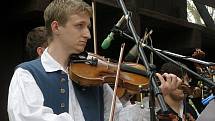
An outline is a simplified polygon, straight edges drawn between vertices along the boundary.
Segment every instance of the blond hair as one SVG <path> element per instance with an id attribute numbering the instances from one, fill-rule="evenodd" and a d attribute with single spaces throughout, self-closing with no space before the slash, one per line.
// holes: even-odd
<path id="1" fill-rule="evenodd" d="M 71 15 L 82 13 L 86 13 L 90 16 L 92 16 L 92 9 L 90 5 L 89 5 L 85 2 L 81 0 L 53 0 L 47 7 L 44 12 L 44 16 L 45 24 L 46 27 L 48 32 L 48 36 L 52 37 L 51 23 L 54 21 L 58 21 L 61 26 L 64 26 L 68 20 L 68 17 Z"/>

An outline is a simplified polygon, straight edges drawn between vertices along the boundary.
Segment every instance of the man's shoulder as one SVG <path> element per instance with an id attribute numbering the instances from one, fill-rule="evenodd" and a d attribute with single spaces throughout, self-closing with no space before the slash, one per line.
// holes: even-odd
<path id="1" fill-rule="evenodd" d="M 24 62 L 19 64 L 19 65 L 16 66 L 16 68 L 20 68 L 18 67 L 25 69 L 38 67 L 41 63 L 41 59 L 40 58 L 33 60 Z"/>

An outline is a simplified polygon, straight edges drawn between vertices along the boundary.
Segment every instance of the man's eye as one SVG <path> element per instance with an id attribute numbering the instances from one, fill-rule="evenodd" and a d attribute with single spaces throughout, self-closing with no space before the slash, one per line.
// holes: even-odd
<path id="1" fill-rule="evenodd" d="M 82 28 L 80 27 L 84 26 L 81 24 L 79 24 L 75 26 Z"/>
<path id="2" fill-rule="evenodd" d="M 81 28 L 83 27 L 83 24 L 77 24 L 76 27 Z"/>

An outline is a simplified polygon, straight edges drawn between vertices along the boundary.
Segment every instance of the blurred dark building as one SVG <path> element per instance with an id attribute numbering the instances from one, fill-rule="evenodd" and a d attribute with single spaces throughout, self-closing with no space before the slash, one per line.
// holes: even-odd
<path id="1" fill-rule="evenodd" d="M 138 3 L 139 6 L 137 7 L 147 9 L 158 12 L 162 14 L 166 14 L 166 15 L 182 19 L 186 20 L 187 18 L 187 1 L 185 0 L 164 0 L 166 1 L 162 0 L 140 0 L 141 4 Z"/>

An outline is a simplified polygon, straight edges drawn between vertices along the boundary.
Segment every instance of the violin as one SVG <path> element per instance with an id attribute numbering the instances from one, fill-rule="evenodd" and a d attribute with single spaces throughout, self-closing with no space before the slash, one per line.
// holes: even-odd
<path id="1" fill-rule="evenodd" d="M 117 67 L 117 63 L 110 61 L 110 59 L 97 55 L 98 54 L 88 53 L 84 52 L 84 53 L 77 55 L 72 55 L 69 65 L 69 76 L 71 80 L 82 86 L 96 86 L 101 85 L 105 83 L 107 83 L 112 86 L 115 82 Z M 143 90 L 147 90 L 148 89 L 149 79 L 144 66 L 140 64 L 127 62 L 121 63 L 121 67 L 119 79 L 119 87 L 117 91 L 117 96 L 120 98 L 126 93 L 133 95 L 138 94 Z M 180 84 L 179 89 L 183 90 L 185 94 L 191 95 L 195 94 L 195 92 L 194 88 L 190 86 L 185 84 Z"/>
<path id="2" fill-rule="evenodd" d="M 199 87 L 195 87 L 185 84 L 182 83 L 179 87 L 179 89 L 183 90 L 184 94 L 186 94 L 188 96 L 192 96 L 193 98 L 200 97 L 201 97 L 201 91 Z"/>
<path id="3" fill-rule="evenodd" d="M 86 53 L 83 55 L 77 55 L 80 57 L 75 56 L 71 57 L 71 60 L 69 64 L 69 75 L 72 80 L 82 86 L 94 86 L 101 85 L 105 83 L 107 83 L 111 85 L 115 83 L 115 80 L 117 68 L 117 64 L 113 62 L 110 61 L 110 59 L 105 58 L 101 56 L 91 53 Z M 140 93 L 140 90 L 148 88 L 148 84 L 149 80 L 146 76 L 145 67 L 139 64 L 133 63 L 122 63 L 120 68 L 121 68 L 120 72 L 119 81 L 119 87 L 120 87 L 117 95 L 120 97 L 124 94 L 125 90 L 131 94 L 136 94 Z"/>

